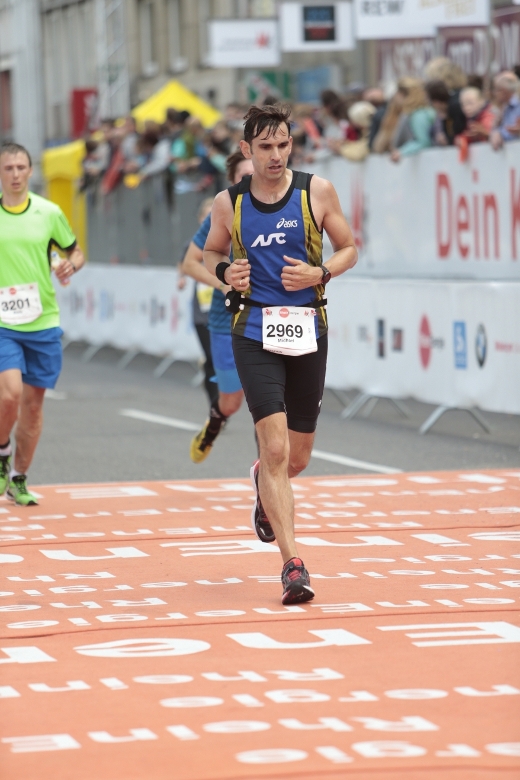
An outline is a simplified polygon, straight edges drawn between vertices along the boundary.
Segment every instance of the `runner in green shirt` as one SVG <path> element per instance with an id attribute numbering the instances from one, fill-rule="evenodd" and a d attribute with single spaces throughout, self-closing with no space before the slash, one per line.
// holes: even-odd
<path id="1" fill-rule="evenodd" d="M 62 356 L 59 311 L 51 278 L 50 255 L 54 245 L 66 255 L 54 270 L 61 284 L 84 265 L 84 256 L 64 215 L 58 206 L 29 191 L 29 179 L 33 172 L 29 151 L 16 143 L 8 143 L 0 146 L 0 451 L 0 496 L 6 491 L 9 498 L 23 506 L 37 504 L 36 498 L 26 489 L 26 474 L 32 461 L 42 428 L 42 412 L 45 389 L 55 387 L 61 368 Z M 13 452 L 9 438 L 16 422 L 16 452 L 12 463 Z"/>

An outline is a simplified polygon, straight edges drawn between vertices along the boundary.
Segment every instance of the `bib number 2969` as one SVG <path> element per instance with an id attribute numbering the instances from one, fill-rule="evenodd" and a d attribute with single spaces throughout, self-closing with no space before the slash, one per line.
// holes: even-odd
<path id="1" fill-rule="evenodd" d="M 296 325 L 279 323 L 275 325 L 271 323 L 267 325 L 267 337 L 270 338 L 285 338 L 283 337 L 291 338 L 295 337 L 300 340 L 303 336 L 303 327 L 300 325 Z"/>
<path id="2" fill-rule="evenodd" d="M 315 329 L 315 310 L 311 308 L 291 307 L 266 307 L 262 309 L 262 338 L 264 350 L 281 354 L 297 356 L 315 352 L 317 348 Z"/>

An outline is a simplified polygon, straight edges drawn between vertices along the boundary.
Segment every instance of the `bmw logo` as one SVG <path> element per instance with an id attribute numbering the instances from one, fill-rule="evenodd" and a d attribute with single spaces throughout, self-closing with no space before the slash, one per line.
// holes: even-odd
<path id="1" fill-rule="evenodd" d="M 483 325 L 479 324 L 476 335 L 475 344 L 475 349 L 476 357 L 479 367 L 483 367 L 485 363 L 487 355 L 487 338 L 486 331 Z"/>

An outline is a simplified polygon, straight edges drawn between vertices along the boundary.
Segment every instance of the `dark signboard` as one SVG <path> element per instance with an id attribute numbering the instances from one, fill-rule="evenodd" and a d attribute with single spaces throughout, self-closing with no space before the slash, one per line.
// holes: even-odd
<path id="1" fill-rule="evenodd" d="M 336 41 L 336 30 L 335 9 L 334 5 L 305 5 L 303 9 L 304 40 L 309 42 L 316 41 Z"/>

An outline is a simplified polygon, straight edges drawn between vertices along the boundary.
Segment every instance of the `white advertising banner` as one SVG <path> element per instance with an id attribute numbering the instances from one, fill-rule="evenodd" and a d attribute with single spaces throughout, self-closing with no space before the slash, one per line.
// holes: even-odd
<path id="1" fill-rule="evenodd" d="M 494 152 L 488 144 L 473 144 L 467 162 L 460 163 L 457 149 L 428 149 L 395 165 L 387 155 L 372 155 L 361 165 L 333 158 L 307 169 L 332 181 L 336 188 L 344 211 L 351 225 L 361 257 L 353 273 L 374 276 L 450 279 L 520 280 L 520 142 L 510 142 L 499 152 Z"/>
<path id="2" fill-rule="evenodd" d="M 208 65 L 216 68 L 251 67 L 277 67 L 280 63 L 280 53 L 278 20 L 268 19 L 218 20 L 209 21 L 208 27 L 209 51 L 207 61 Z"/>
<path id="3" fill-rule="evenodd" d="M 280 5 L 281 47 L 283 51 L 291 52 L 314 51 L 338 51 L 353 50 L 355 46 L 353 32 L 353 17 L 352 2 L 312 3 L 305 2 L 285 2 Z"/>
<path id="4" fill-rule="evenodd" d="M 332 282 L 327 289 L 329 323 L 329 354 L 326 385 L 338 389 L 354 387 L 371 394 L 398 398 L 413 397 L 422 401 L 456 407 L 476 406 L 491 411 L 520 414 L 520 283 L 447 282 L 359 279 L 346 275 Z"/>
<path id="5" fill-rule="evenodd" d="M 90 263 L 64 287 L 56 285 L 58 300 L 61 312 L 61 326 L 68 340 L 85 341 L 93 345 L 105 345 L 124 350 L 134 350 L 158 356 L 170 356 L 176 359 L 189 361 L 198 359 L 201 354 L 198 340 L 192 322 L 191 304 L 193 292 L 191 283 L 182 292 L 177 289 L 178 273 L 173 269 L 143 268 L 132 266 L 116 266 Z"/>
<path id="6" fill-rule="evenodd" d="M 438 27 L 475 26 L 489 25 L 489 0 L 354 0 L 356 28 L 356 37 L 363 40 L 378 39 L 433 37 Z"/>
<path id="7" fill-rule="evenodd" d="M 394 397 L 413 397 L 423 401 L 451 406 L 475 406 L 492 411 L 520 414 L 520 282 L 445 282 L 356 278 L 349 273 L 328 286 L 329 356 L 326 385 L 333 388 L 355 387 L 372 394 Z M 62 327 L 68 339 L 190 361 L 197 360 L 201 353 L 191 319 L 192 286 L 178 292 L 175 270 L 88 264 L 67 287 L 58 288 Z"/>

